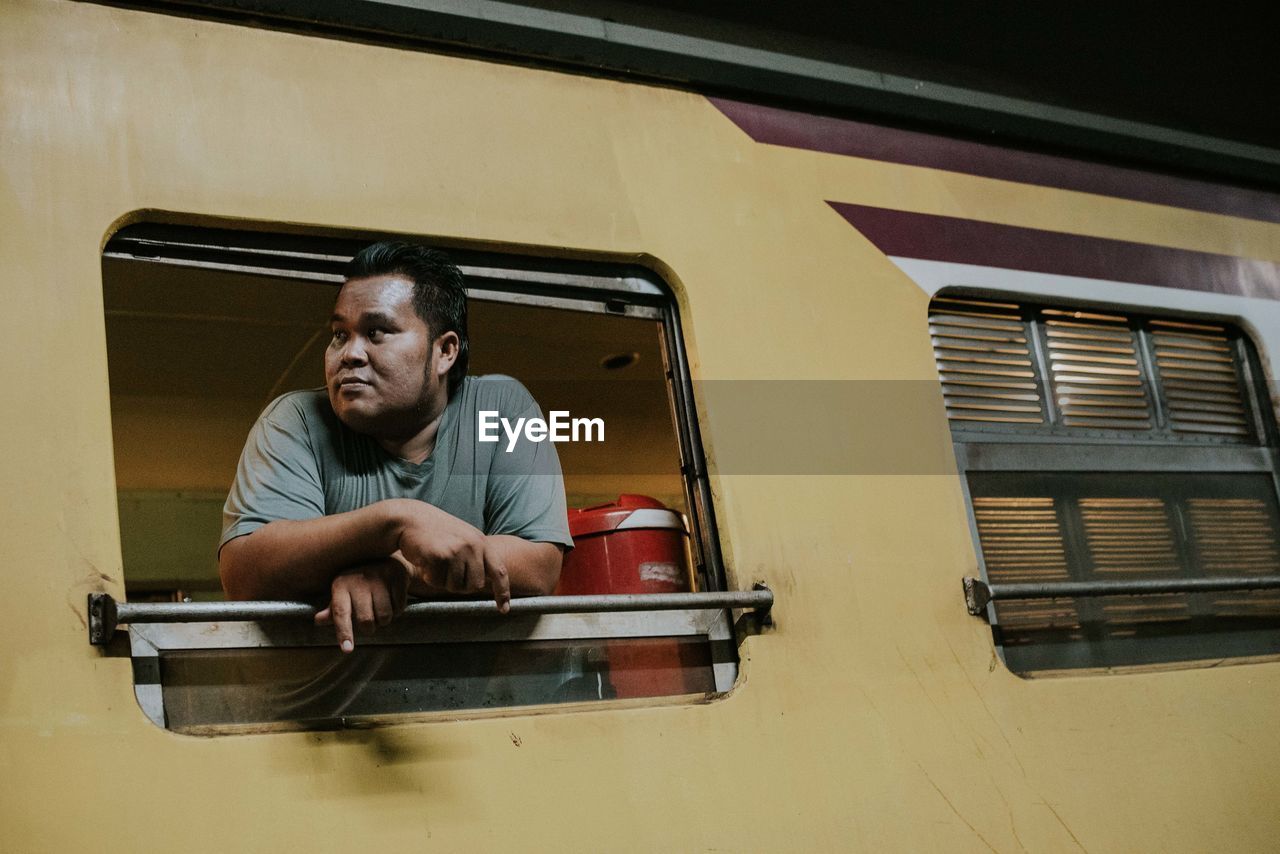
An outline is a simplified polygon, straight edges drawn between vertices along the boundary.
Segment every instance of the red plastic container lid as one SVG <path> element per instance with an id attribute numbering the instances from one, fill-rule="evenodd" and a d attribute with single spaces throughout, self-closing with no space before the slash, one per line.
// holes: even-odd
<path id="1" fill-rule="evenodd" d="M 568 520 L 571 537 L 575 538 L 619 530 L 652 529 L 674 529 L 683 533 L 683 524 L 680 515 L 652 497 L 635 494 L 622 494 L 616 501 L 581 509 L 571 508 L 568 512 Z"/>

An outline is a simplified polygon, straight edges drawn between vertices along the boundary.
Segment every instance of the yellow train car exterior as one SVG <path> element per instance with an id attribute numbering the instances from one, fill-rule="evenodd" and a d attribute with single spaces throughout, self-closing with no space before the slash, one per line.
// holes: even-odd
<path id="1" fill-rule="evenodd" d="M 243 221 L 419 235 L 490 249 L 645 262 L 675 288 L 695 380 L 906 380 L 932 384 L 934 407 L 909 440 L 947 462 L 952 444 L 926 322 L 930 294 L 831 208 L 841 203 L 1280 263 L 1280 223 L 940 169 L 759 142 L 704 96 L 664 88 L 79 3 L 13 0 L 0 11 L 3 278 L 7 306 L 3 561 L 5 663 L 0 669 L 0 818 L 6 851 L 483 850 L 1261 851 L 1275 848 L 1280 790 L 1280 661 L 1024 680 L 999 662 L 988 625 L 966 613 L 959 586 L 978 564 L 957 474 L 717 475 L 717 447 L 731 445 L 738 422 L 704 401 L 699 414 L 731 590 L 765 581 L 776 593 L 775 628 L 742 641 L 739 683 L 710 700 L 435 715 L 381 729 L 192 737 L 158 729 L 138 711 L 128 659 L 104 656 L 85 642 L 85 594 L 124 596 L 103 315 L 102 249 L 113 232 L 156 211 L 189 223 Z M 884 417 L 853 422 L 854 439 L 872 446 L 901 428 Z M 1270 315 L 1245 316 L 1267 360 Z"/>

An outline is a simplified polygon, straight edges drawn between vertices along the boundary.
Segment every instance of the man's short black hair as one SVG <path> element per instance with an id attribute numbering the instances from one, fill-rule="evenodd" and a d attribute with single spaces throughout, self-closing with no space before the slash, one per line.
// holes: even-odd
<path id="1" fill-rule="evenodd" d="M 446 332 L 455 332 L 460 340 L 458 356 L 447 376 L 448 394 L 452 395 L 467 373 L 469 358 L 469 347 L 467 329 L 467 299 L 462 273 L 443 252 L 420 245 L 397 241 L 381 241 L 364 248 L 351 259 L 344 273 L 347 280 L 386 275 L 402 275 L 414 283 L 413 300 L 415 311 L 427 325 L 433 340 Z"/>

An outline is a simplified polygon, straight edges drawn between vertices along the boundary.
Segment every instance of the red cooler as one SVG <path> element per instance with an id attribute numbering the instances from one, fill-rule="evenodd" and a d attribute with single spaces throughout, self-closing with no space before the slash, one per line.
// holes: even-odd
<path id="1" fill-rule="evenodd" d="M 686 534 L 681 516 L 655 499 L 643 495 L 623 494 L 614 502 L 587 508 L 569 510 L 569 527 L 575 546 L 566 556 L 556 594 L 563 595 L 655 593 L 689 592 L 690 580 L 685 554 Z M 673 639 L 631 639 L 607 642 L 611 678 L 618 697 L 641 697 L 706 691 L 706 674 L 698 664 L 702 656 Z"/>

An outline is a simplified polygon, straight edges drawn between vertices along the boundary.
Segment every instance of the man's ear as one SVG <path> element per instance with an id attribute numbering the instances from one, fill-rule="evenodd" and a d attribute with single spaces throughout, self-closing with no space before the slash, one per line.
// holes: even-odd
<path id="1" fill-rule="evenodd" d="M 437 337 L 434 342 L 435 354 L 435 363 L 434 368 L 438 378 L 444 378 L 457 360 L 460 352 L 460 339 L 457 333 L 453 331 L 448 331 Z"/>

